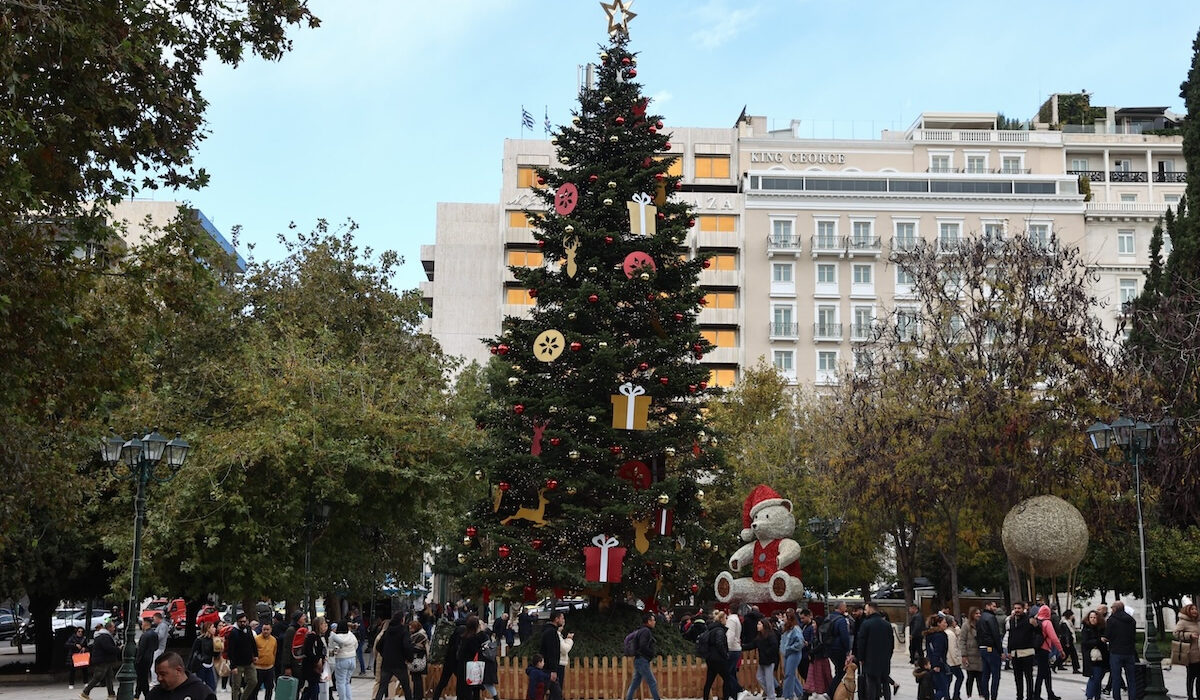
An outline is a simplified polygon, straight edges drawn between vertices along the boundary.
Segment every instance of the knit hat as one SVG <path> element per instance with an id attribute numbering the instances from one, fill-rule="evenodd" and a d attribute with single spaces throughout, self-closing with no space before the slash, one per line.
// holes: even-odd
<path id="1" fill-rule="evenodd" d="M 743 528 L 740 534 L 742 540 L 748 542 L 754 539 L 751 523 L 755 515 L 765 507 L 777 505 L 786 505 L 790 511 L 791 507 L 789 502 L 781 497 L 775 490 L 768 486 L 760 484 L 753 489 L 746 499 L 743 506 Z"/>

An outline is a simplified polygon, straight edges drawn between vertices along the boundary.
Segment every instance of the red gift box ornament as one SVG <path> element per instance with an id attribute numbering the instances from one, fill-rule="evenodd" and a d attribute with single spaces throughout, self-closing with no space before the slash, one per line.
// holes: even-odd
<path id="1" fill-rule="evenodd" d="M 588 582 L 599 583 L 617 583 L 621 582 L 623 559 L 626 553 L 626 548 L 619 546 L 618 538 L 601 534 L 596 536 L 592 539 L 593 547 L 585 547 L 585 577 Z"/>
<path id="2" fill-rule="evenodd" d="M 654 511 L 654 521 L 655 533 L 660 536 L 670 536 L 673 531 L 673 522 L 674 516 L 673 509 L 657 508 Z"/>
<path id="3" fill-rule="evenodd" d="M 651 473 L 648 466 L 643 462 L 636 460 L 632 460 L 624 463 L 618 470 L 617 475 L 620 478 L 629 481 L 635 489 L 640 490 L 648 488 L 652 482 Z"/>

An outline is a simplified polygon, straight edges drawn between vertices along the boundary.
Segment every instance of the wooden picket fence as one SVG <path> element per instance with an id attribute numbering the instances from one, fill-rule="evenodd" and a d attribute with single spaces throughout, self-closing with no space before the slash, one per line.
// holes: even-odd
<path id="1" fill-rule="evenodd" d="M 623 698 L 633 673 L 633 659 L 629 657 L 588 657 L 571 660 L 565 675 L 564 700 L 610 700 Z M 651 664 L 662 698 L 701 698 L 706 674 L 706 663 L 697 657 L 688 656 L 659 657 Z M 516 657 L 499 657 L 498 662 L 498 693 L 503 700 L 520 700 L 525 698 L 528 690 L 528 677 L 525 672 L 528 660 Z M 738 678 L 743 688 L 761 694 L 755 675 L 757 668 L 756 654 L 744 654 Z M 441 664 L 430 664 L 426 684 L 431 685 L 440 677 Z M 722 682 L 719 677 L 714 681 L 711 696 L 721 697 Z M 639 699 L 651 697 L 644 682 L 634 695 Z M 447 688 L 447 693 L 454 693 L 454 683 Z"/>

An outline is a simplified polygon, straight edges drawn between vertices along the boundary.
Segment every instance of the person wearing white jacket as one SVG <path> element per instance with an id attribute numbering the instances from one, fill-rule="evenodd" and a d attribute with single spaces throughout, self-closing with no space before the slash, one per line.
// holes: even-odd
<path id="1" fill-rule="evenodd" d="M 329 657 L 333 663 L 333 673 L 335 686 L 339 700 L 351 700 L 351 678 L 353 674 L 356 662 L 359 640 L 351 630 L 334 629 L 330 636 L 328 645 Z"/>
<path id="2" fill-rule="evenodd" d="M 559 665 L 562 670 L 562 673 L 565 677 L 565 671 L 570 667 L 569 653 L 573 647 L 574 641 L 574 633 L 572 632 L 561 636 L 560 647 L 560 652 Z M 565 680 L 561 676 L 558 680 L 561 688 L 561 683 Z"/>
<path id="3" fill-rule="evenodd" d="M 948 625 L 945 631 L 948 638 L 947 663 L 950 675 L 954 678 L 953 691 L 950 695 L 951 700 L 960 700 L 960 693 L 964 678 L 964 673 L 962 667 L 963 660 L 961 651 L 958 641 L 958 636 L 962 631 L 953 615 L 946 617 Z"/>

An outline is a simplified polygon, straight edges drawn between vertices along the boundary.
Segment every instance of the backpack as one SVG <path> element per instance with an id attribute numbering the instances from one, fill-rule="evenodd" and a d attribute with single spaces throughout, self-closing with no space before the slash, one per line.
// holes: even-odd
<path id="1" fill-rule="evenodd" d="M 1033 647 L 1036 649 L 1040 649 L 1045 641 L 1045 636 L 1043 630 L 1043 621 L 1039 619 L 1037 624 L 1034 628 L 1032 639 Z"/>
<path id="2" fill-rule="evenodd" d="M 623 650 L 624 656 L 633 657 L 637 655 L 637 636 L 641 629 L 630 632 L 624 639 L 623 644 Z"/>
<path id="3" fill-rule="evenodd" d="M 812 645 L 813 651 L 813 655 L 819 657 L 827 654 L 829 647 L 836 635 L 834 616 L 831 614 L 825 617 L 815 631 Z"/>
<path id="4" fill-rule="evenodd" d="M 710 639 L 709 641 L 710 632 L 706 631 L 698 636 L 695 643 L 696 655 L 703 659 L 707 659 L 710 649 Z"/>

